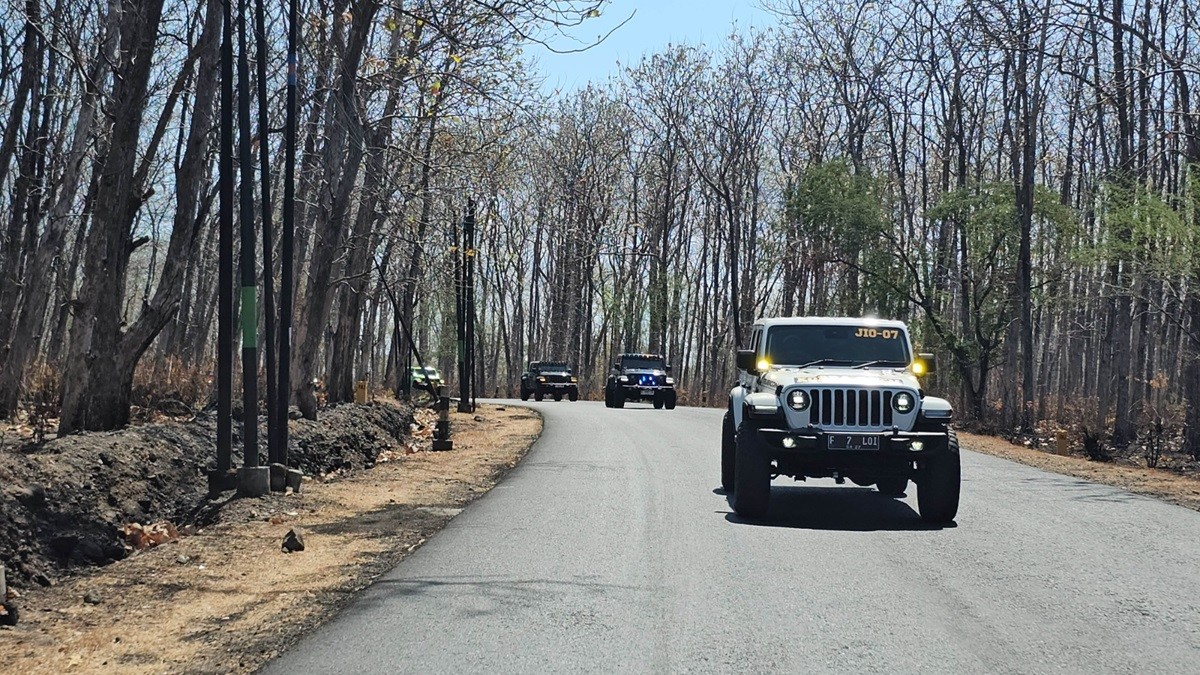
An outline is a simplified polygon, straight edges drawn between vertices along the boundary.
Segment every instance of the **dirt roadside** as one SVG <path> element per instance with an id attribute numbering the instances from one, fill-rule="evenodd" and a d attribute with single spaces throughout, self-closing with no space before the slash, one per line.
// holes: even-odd
<path id="1" fill-rule="evenodd" d="M 307 481 L 301 494 L 232 502 L 223 508 L 218 522 L 182 538 L 49 588 L 29 590 L 20 600 L 21 624 L 0 629 L 0 671 L 31 673 L 94 672 L 148 673 L 169 672 L 223 673 L 253 671 L 346 603 L 355 593 L 412 552 L 468 504 L 489 490 L 518 462 L 541 432 L 541 419 L 529 409 L 482 406 L 476 415 L 453 414 L 455 448 L 452 452 L 411 454 L 325 482 Z M 287 555 L 280 547 L 290 528 L 301 533 L 305 550 Z"/>
<path id="2" fill-rule="evenodd" d="M 1081 456 L 1052 454 L 1048 452 L 1016 445 L 1003 438 L 962 432 L 958 434 L 965 449 L 1000 457 L 1045 470 L 1113 486 L 1139 494 L 1155 497 L 1181 506 L 1200 511 L 1200 478 L 1181 474 L 1163 469 L 1153 469 L 1114 462 L 1096 462 Z"/>

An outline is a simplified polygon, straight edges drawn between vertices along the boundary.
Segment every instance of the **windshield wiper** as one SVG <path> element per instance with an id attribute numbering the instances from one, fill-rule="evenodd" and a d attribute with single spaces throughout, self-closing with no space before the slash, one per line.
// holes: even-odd
<path id="1" fill-rule="evenodd" d="M 820 365 L 847 362 L 843 359 L 838 359 L 825 358 L 817 360 L 811 362 L 796 366 L 797 370 Z"/>
<path id="2" fill-rule="evenodd" d="M 873 366 L 889 364 L 900 366 L 906 365 L 907 362 L 894 360 L 875 360 L 866 362 L 852 366 L 856 369 L 864 369 Z"/>

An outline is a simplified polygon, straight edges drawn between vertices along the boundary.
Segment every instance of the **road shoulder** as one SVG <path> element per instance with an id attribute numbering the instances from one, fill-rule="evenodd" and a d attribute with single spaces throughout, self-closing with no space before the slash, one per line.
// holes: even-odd
<path id="1" fill-rule="evenodd" d="M 220 522 L 182 538 L 21 598 L 22 623 L 0 631 L 0 646 L 5 670 L 12 672 L 244 672 L 253 671 L 349 602 L 353 595 L 408 556 L 466 506 L 492 488 L 522 458 L 542 431 L 541 417 L 527 408 L 482 406 L 477 414 L 453 415 L 455 450 L 441 453 L 420 452 L 322 483 L 309 482 L 301 494 L 235 501 L 222 509 Z M 288 554 L 280 549 L 287 532 L 294 529 L 302 535 L 305 550 Z"/>
<path id="2" fill-rule="evenodd" d="M 1146 468 L 1111 462 L 1096 462 L 1082 457 L 1067 455 L 1058 455 L 1013 444 L 1005 439 L 998 437 L 959 432 L 963 447 L 969 450 L 999 457 L 1044 470 L 1087 480 L 1127 490 L 1134 493 L 1153 497 L 1194 510 L 1200 511 L 1200 478 L 1182 475 L 1168 470 Z"/>

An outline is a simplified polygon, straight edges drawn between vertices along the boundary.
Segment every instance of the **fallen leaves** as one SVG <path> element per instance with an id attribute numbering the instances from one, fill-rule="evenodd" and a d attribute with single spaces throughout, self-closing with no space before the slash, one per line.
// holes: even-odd
<path id="1" fill-rule="evenodd" d="M 136 522 L 124 525 L 121 529 L 121 534 L 125 540 L 126 546 L 132 550 L 142 550 L 160 545 L 179 538 L 179 533 L 175 525 L 167 521 L 161 521 L 150 525 L 144 526 Z"/>

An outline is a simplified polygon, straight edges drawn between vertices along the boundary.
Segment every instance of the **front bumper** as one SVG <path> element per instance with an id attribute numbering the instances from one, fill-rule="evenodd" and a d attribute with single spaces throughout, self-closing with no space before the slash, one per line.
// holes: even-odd
<path id="1" fill-rule="evenodd" d="M 535 384 L 535 388 L 542 390 L 568 390 L 577 388 L 577 383 L 563 382 L 539 382 Z"/>
<path id="2" fill-rule="evenodd" d="M 769 455 L 776 457 L 791 457 L 818 460 L 837 460 L 853 458 L 855 462 L 873 457 L 918 460 L 947 452 L 949 435 L 945 432 L 934 431 L 924 432 L 919 431 L 903 432 L 899 431 L 877 432 L 828 432 L 818 429 L 804 429 L 796 430 L 766 428 L 757 430 L 758 440 Z M 878 449 L 850 450 L 830 448 L 829 436 L 845 436 L 872 437 L 878 439 Z M 790 439 L 791 448 L 785 444 L 785 439 Z M 914 441 L 921 449 L 914 449 Z"/>
<path id="3" fill-rule="evenodd" d="M 622 392 L 626 398 L 650 397 L 674 391 L 674 387 L 669 385 L 649 385 L 643 386 L 630 383 L 628 384 L 618 384 L 618 387 Z"/>

